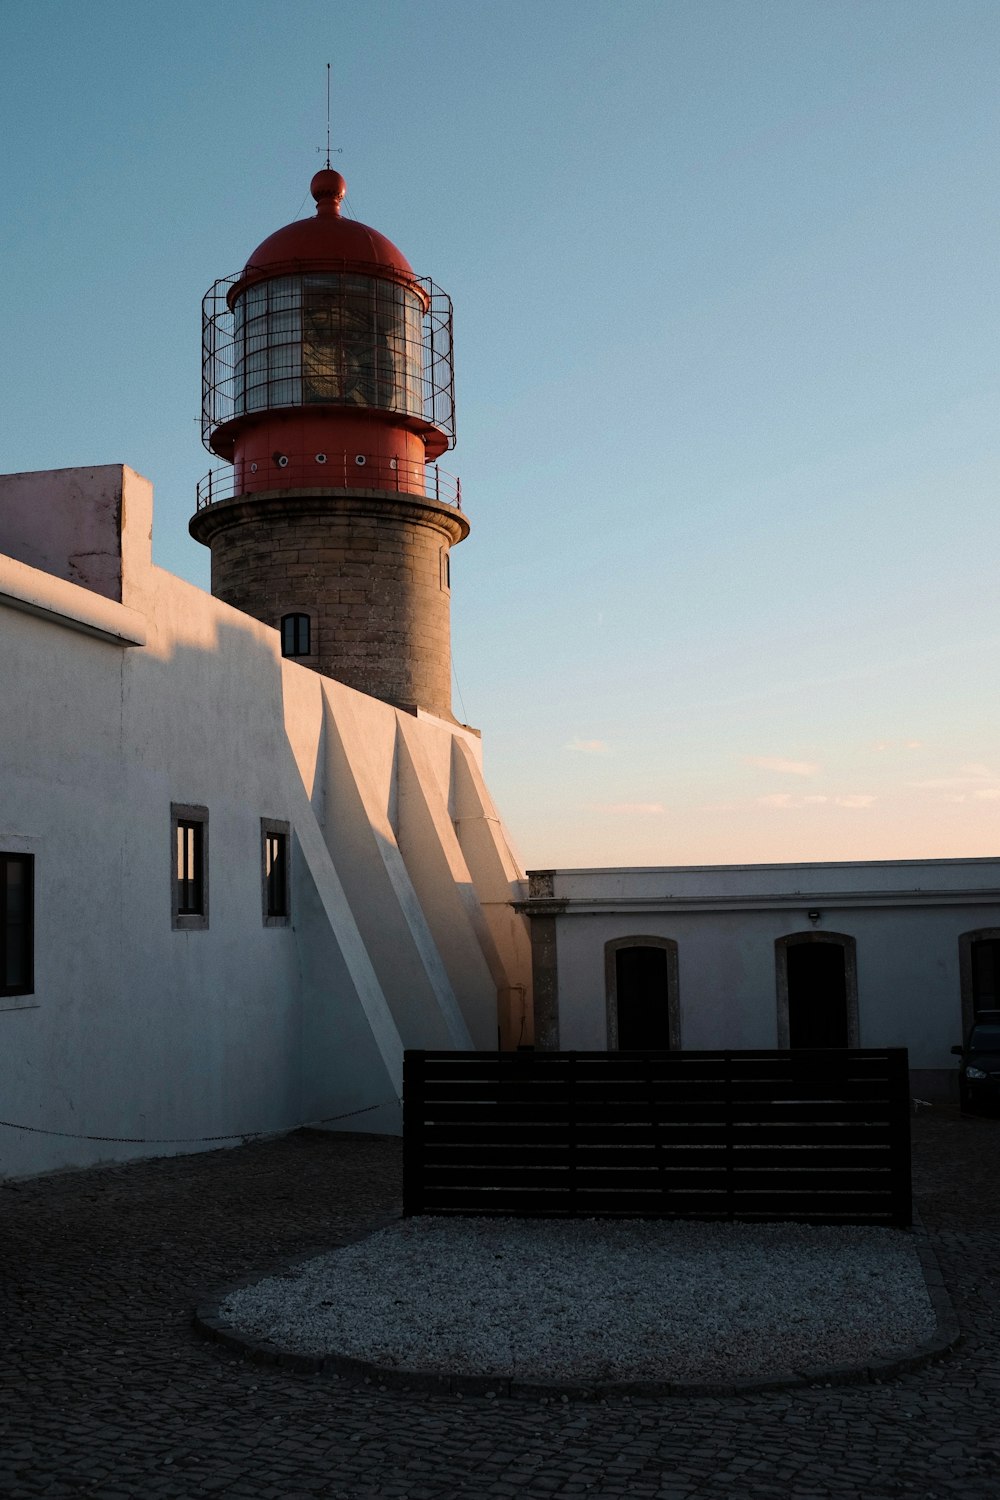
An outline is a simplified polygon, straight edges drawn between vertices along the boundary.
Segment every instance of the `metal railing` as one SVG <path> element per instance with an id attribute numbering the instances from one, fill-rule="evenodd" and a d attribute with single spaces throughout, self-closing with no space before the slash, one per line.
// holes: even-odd
<path id="1" fill-rule="evenodd" d="M 380 455 L 329 452 L 303 456 L 276 454 L 269 459 L 222 465 L 210 471 L 197 483 L 197 507 L 199 511 L 219 502 L 258 492 L 280 489 L 371 489 L 418 496 L 462 510 L 461 480 L 436 465 Z"/>
<path id="2" fill-rule="evenodd" d="M 312 358 L 319 354 L 324 371 L 319 384 L 335 386 L 345 353 L 343 335 L 309 335 L 304 325 L 303 297 L 320 296 L 324 312 L 344 317 L 356 311 L 359 297 L 369 323 L 363 347 L 371 363 L 370 379 L 362 384 L 362 405 L 412 416 L 419 415 L 447 436 L 449 448 L 455 442 L 455 408 L 452 305 L 449 296 L 429 278 L 372 273 L 372 267 L 345 262 L 315 275 L 303 276 L 300 264 L 273 265 L 259 284 L 267 288 L 267 304 L 281 316 L 281 333 L 270 329 L 252 336 L 242 325 L 230 295 L 247 284 L 245 271 L 216 281 L 203 301 L 202 439 L 212 452 L 212 433 L 229 422 L 265 409 L 309 408 L 320 397 L 307 395 L 308 378 L 303 379 L 303 346 L 314 344 Z M 393 325 L 391 339 L 379 322 L 382 293 L 397 280 L 419 301 L 416 325 Z M 259 386 L 260 371 L 251 379 L 250 362 L 263 360 L 263 368 L 274 367 Z M 331 395 L 330 404 L 354 411 L 360 391 L 346 401 Z"/>

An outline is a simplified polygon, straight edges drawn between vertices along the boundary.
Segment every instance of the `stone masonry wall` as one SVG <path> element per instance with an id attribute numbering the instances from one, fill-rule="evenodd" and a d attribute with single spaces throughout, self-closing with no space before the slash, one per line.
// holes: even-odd
<path id="1" fill-rule="evenodd" d="M 278 627 L 283 615 L 299 611 L 311 616 L 312 652 L 302 663 L 366 693 L 402 707 L 419 708 L 451 718 L 450 596 L 447 568 L 448 548 L 469 530 L 443 507 L 391 497 L 345 492 L 324 496 L 311 495 L 222 503 L 200 513 L 191 523 L 192 533 L 212 547 L 212 594 L 263 622 Z"/>

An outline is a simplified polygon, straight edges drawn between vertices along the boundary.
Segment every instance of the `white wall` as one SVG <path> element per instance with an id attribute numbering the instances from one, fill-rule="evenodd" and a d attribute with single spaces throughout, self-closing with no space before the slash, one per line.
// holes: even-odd
<path id="1" fill-rule="evenodd" d="M 560 1047 L 599 1050 L 608 1046 L 604 944 L 625 937 L 666 937 L 677 942 L 682 1046 L 690 1049 L 774 1047 L 778 1042 L 775 940 L 794 933 L 827 931 L 850 935 L 856 942 L 860 1046 L 908 1046 L 912 1070 L 950 1076 L 955 1067 L 949 1048 L 963 1038 L 958 938 L 963 933 L 1000 924 L 1000 860 L 941 861 L 546 872 L 546 897 L 556 914 Z M 820 911 L 818 921 L 810 921 L 808 911 Z"/>
<path id="2" fill-rule="evenodd" d="M 200 1148 L 209 1142 L 161 1139 L 279 1131 L 312 1120 L 362 1109 L 339 1128 L 398 1131 L 402 1046 L 493 1045 L 497 1011 L 496 963 L 507 983 L 525 982 L 518 944 L 498 956 L 449 816 L 453 729 L 439 721 L 421 722 L 281 658 L 278 634 L 150 564 L 151 487 L 129 470 L 118 469 L 125 565 L 121 605 L 26 564 L 0 557 L 0 610 L 6 646 L 0 663 L 1 701 L 15 708 L 0 719 L 0 848 L 36 855 L 35 994 L 0 1000 L 0 1085 L 4 1118 L 65 1136 L 0 1129 L 0 1175 L 14 1175 L 101 1160 Z M 209 925 L 206 931 L 172 930 L 170 803 L 201 804 L 209 808 Z M 260 818 L 288 821 L 293 831 L 292 923 L 266 928 L 261 915 Z M 41 489 L 86 506 L 88 471 L 54 471 Z M 108 515 L 108 472 L 105 468 L 91 498 Z M 143 1137 L 144 1144 L 80 1141 L 84 1135 Z"/>

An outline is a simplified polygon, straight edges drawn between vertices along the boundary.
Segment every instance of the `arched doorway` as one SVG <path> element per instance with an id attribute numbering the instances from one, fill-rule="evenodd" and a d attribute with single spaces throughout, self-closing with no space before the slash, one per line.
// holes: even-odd
<path id="1" fill-rule="evenodd" d="M 608 1050 L 677 1050 L 680 1046 L 677 944 L 674 940 L 645 936 L 633 936 L 609 941 L 605 946 Z"/>
<path id="2" fill-rule="evenodd" d="M 828 1048 L 857 1047 L 859 1043 L 855 939 L 845 934 L 809 932 L 786 935 L 776 941 L 777 1018 L 778 1046 L 782 1048 Z"/>

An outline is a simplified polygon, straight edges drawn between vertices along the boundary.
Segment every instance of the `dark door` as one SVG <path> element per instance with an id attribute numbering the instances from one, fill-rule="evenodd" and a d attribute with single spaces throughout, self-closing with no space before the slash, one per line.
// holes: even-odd
<path id="1" fill-rule="evenodd" d="M 978 1016 L 981 1011 L 1000 1009 L 1000 939 L 981 939 L 973 941 L 971 950 L 972 962 L 973 1002 L 974 1015 Z"/>
<path id="2" fill-rule="evenodd" d="M 650 946 L 635 946 L 618 949 L 615 954 L 618 1039 L 619 1050 L 638 1050 L 669 1049 L 670 1043 L 667 949 Z"/>
<path id="3" fill-rule="evenodd" d="M 849 1046 L 846 983 L 845 950 L 839 943 L 793 943 L 786 949 L 789 1028 L 789 1045 L 793 1048 L 836 1048 Z"/>

